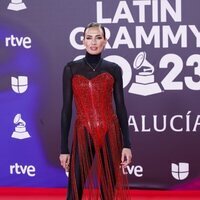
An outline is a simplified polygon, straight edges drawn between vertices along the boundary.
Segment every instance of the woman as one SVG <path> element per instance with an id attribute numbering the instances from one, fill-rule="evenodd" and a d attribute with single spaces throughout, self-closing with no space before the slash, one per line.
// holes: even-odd
<path id="1" fill-rule="evenodd" d="M 106 61 L 101 58 L 101 54 L 106 44 L 105 28 L 101 25 L 97 23 L 91 23 L 85 29 L 83 43 L 86 50 L 86 54 L 84 58 L 77 61 L 73 61 L 67 64 L 63 73 L 63 98 L 62 121 L 61 125 L 62 129 L 60 162 L 63 168 L 69 171 L 68 199 L 81 199 L 83 196 L 83 189 L 87 188 L 90 196 L 94 199 L 102 198 L 100 199 L 110 200 L 116 197 L 120 199 L 126 198 L 123 192 L 127 179 L 122 173 L 121 167 L 126 167 L 131 161 L 132 156 L 130 146 L 128 127 L 127 112 L 124 103 L 122 77 L 121 68 L 114 63 Z M 68 146 L 68 136 L 70 128 L 72 109 L 72 103 L 73 95 L 75 101 L 77 116 L 75 123 L 71 154 L 70 157 Z M 116 112 L 115 114 L 112 104 L 112 96 L 114 97 Z"/>

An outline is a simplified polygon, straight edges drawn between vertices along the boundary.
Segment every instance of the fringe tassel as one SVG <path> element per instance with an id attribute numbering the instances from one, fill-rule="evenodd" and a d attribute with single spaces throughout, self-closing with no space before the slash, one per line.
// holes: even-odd
<path id="1" fill-rule="evenodd" d="M 82 123 L 77 119 L 75 123 L 74 136 L 72 151 L 71 163 L 71 167 L 70 171 L 71 175 L 71 179 L 73 198 L 75 200 L 79 200 L 78 191 L 81 188 L 83 188 L 87 189 L 87 193 L 83 191 L 82 199 L 93 200 L 103 199 L 108 200 L 125 200 L 129 199 L 128 184 L 128 180 L 126 175 L 123 175 L 122 170 L 120 167 L 121 160 L 122 144 L 122 136 L 117 117 L 114 114 L 112 121 L 109 126 L 106 133 L 102 134 L 101 131 L 96 130 L 96 132 L 91 135 L 88 127 L 84 127 Z M 76 182 L 75 171 L 75 159 L 76 151 L 78 151 L 80 171 L 81 177 L 81 183 Z M 79 185 L 77 184 L 81 184 L 81 187 Z M 95 137 L 97 136 L 101 138 Z"/>

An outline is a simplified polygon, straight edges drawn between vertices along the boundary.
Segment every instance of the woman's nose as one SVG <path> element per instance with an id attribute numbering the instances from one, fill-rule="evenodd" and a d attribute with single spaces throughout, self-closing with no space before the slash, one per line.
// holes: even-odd
<path id="1" fill-rule="evenodd" d="M 92 44 L 96 44 L 96 39 L 94 39 L 96 38 L 92 39 Z"/>

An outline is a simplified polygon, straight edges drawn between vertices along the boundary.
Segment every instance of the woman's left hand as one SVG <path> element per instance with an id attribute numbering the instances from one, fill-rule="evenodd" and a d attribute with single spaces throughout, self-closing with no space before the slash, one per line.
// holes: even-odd
<path id="1" fill-rule="evenodd" d="M 132 157 L 131 149 L 129 148 L 123 148 L 122 151 L 121 159 L 122 163 L 121 161 L 122 168 L 126 168 L 129 163 L 130 165 Z"/>

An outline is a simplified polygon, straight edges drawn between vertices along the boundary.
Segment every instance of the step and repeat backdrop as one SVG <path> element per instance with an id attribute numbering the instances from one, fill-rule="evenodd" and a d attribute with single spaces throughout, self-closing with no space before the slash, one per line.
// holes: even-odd
<path id="1" fill-rule="evenodd" d="M 0 2 L 0 150 L 0 187 L 12 186 L 17 187 L 66 187 L 68 182 L 67 174 L 60 166 L 59 160 L 60 146 L 60 120 L 62 104 L 62 72 L 67 62 L 79 58 L 85 54 L 84 48 L 82 44 L 82 34 L 85 26 L 90 22 L 96 21 L 105 25 L 108 42 L 103 55 L 105 59 L 116 62 L 122 68 L 125 99 L 128 113 L 128 121 L 132 145 L 133 161 L 122 173 L 129 175 L 130 187 L 136 188 L 177 189 L 196 189 L 200 188 L 200 87 L 200 27 L 199 14 L 200 0 L 130 0 L 124 1 L 64 0 L 5 0 Z M 70 133 L 73 131 L 73 124 L 76 112 L 74 107 Z"/>

